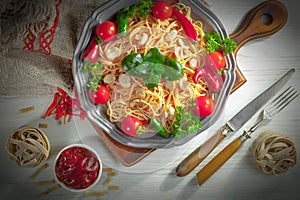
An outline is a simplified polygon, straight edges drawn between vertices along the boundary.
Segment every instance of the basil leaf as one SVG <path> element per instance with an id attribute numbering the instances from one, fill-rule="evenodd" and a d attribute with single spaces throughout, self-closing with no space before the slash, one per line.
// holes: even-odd
<path id="1" fill-rule="evenodd" d="M 147 76 L 143 76 L 143 81 L 147 88 L 150 89 L 151 89 L 157 86 L 160 81 L 161 77 L 162 76 L 158 75 L 152 73 Z"/>
<path id="2" fill-rule="evenodd" d="M 147 74 L 151 73 L 151 67 L 152 63 L 146 62 L 144 62 L 142 63 L 135 68 L 137 72 L 138 72 L 142 75 L 143 74 Z"/>
<path id="3" fill-rule="evenodd" d="M 179 62 L 175 59 L 170 57 L 164 57 L 162 53 L 160 52 L 158 48 L 154 47 L 149 50 L 144 57 L 138 53 L 133 53 L 126 56 L 122 61 L 122 68 L 130 75 L 135 76 L 141 78 L 146 86 L 150 89 L 155 87 L 160 82 L 161 78 L 171 81 L 175 81 L 179 79 L 184 74 L 183 68 Z"/>
<path id="4" fill-rule="evenodd" d="M 160 75 L 165 72 L 164 66 L 163 64 L 153 63 L 146 61 L 144 62 L 143 63 L 139 65 L 135 68 L 136 70 L 137 71 L 142 74 L 147 74 L 151 73 L 155 74 Z"/>
<path id="5" fill-rule="evenodd" d="M 165 71 L 164 65 L 162 64 L 155 63 L 151 65 L 152 69 L 152 73 L 159 75 L 163 74 Z"/>
<path id="6" fill-rule="evenodd" d="M 162 78 L 170 81 L 174 81 L 179 80 L 182 76 L 184 72 L 183 69 L 182 65 L 175 59 L 170 57 L 166 57 L 165 60 L 164 64 L 166 69 L 165 71 L 166 72 L 162 74 Z"/>
<path id="7" fill-rule="evenodd" d="M 143 63 L 143 59 L 141 54 L 137 53 L 133 53 L 128 55 L 122 60 L 122 68 L 129 74 L 133 76 L 139 76 L 139 72 L 136 69 L 136 67 Z"/>
<path id="8" fill-rule="evenodd" d="M 153 63 L 159 63 L 163 64 L 164 63 L 164 59 L 165 59 L 163 55 L 159 50 L 159 49 L 155 47 L 153 48 L 152 48 L 148 51 L 144 57 L 144 61 L 147 61 Z"/>

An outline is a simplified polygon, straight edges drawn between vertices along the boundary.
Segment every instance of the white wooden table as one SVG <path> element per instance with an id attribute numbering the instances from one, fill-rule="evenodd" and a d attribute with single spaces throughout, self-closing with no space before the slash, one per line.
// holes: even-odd
<path id="1" fill-rule="evenodd" d="M 264 174 L 256 167 L 249 148 L 258 134 L 265 130 L 277 131 L 288 135 L 294 140 L 298 151 L 300 152 L 300 97 L 278 115 L 267 125 L 257 130 L 252 139 L 248 140 L 234 156 L 202 186 L 198 186 L 196 179 L 196 173 L 215 155 L 227 144 L 233 140 L 239 133 L 225 139 L 195 170 L 185 177 L 177 177 L 174 173 L 174 169 L 187 155 L 212 134 L 253 98 L 263 91 L 283 74 L 291 68 L 297 68 L 296 72 L 288 84 L 293 86 L 300 92 L 300 53 L 298 49 L 300 45 L 300 30 L 299 17 L 300 3 L 296 0 L 282 0 L 288 9 L 289 17 L 287 24 L 277 33 L 269 37 L 248 43 L 240 49 L 237 59 L 238 65 L 247 79 L 246 83 L 231 95 L 223 113 L 217 122 L 191 142 L 186 144 L 181 150 L 174 150 L 178 155 L 171 162 L 165 163 L 166 157 L 153 154 L 152 163 L 147 163 L 149 168 L 158 169 L 145 173 L 131 173 L 134 170 L 114 169 L 118 175 L 111 178 L 111 184 L 120 186 L 118 191 L 109 190 L 102 183 L 108 175 L 104 173 L 95 190 L 106 192 L 104 196 L 87 196 L 83 194 L 71 193 L 60 189 L 42 197 L 41 193 L 52 185 L 38 186 L 37 181 L 53 179 L 53 161 L 58 150 L 69 144 L 80 142 L 76 123 L 73 119 L 66 125 L 61 125 L 53 119 L 42 120 L 41 116 L 51 101 L 51 99 L 21 98 L 10 98 L 0 97 L 0 154 L 1 158 L 0 173 L 0 199 L 132 199 L 259 199 L 300 199 L 299 185 L 300 181 L 300 167 L 299 163 L 287 173 L 277 176 L 272 176 Z M 52 149 L 48 163 L 51 165 L 32 181 L 29 177 L 36 169 L 28 169 L 19 167 L 7 156 L 4 146 L 8 135 L 15 129 L 23 125 L 38 125 L 38 123 L 48 123 L 49 127 L 45 131 L 50 140 Z M 222 21 L 229 33 L 233 32 L 244 15 L 248 10 L 262 2 L 258 0 L 246 1 L 228 0 L 224 1 L 218 0 L 207 0 L 212 10 Z M 32 112 L 20 114 L 18 109 L 33 105 L 36 109 Z M 249 128 L 257 118 L 256 114 L 243 128 Z M 116 161 L 105 159 L 105 167 L 109 166 Z M 140 169 L 136 172 L 144 171 Z"/>

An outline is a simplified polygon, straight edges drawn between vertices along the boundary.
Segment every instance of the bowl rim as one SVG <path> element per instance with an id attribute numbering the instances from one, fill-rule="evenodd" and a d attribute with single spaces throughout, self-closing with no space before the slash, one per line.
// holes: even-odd
<path id="1" fill-rule="evenodd" d="M 66 190 L 73 192 L 82 192 L 87 190 L 95 186 L 99 181 L 102 175 L 102 170 L 103 166 L 102 165 L 102 161 L 99 155 L 93 148 L 88 145 L 80 143 L 74 143 L 76 144 L 71 144 L 66 146 L 62 149 L 59 152 L 56 156 L 55 158 L 54 165 L 54 171 L 53 169 L 55 180 L 60 186 Z M 57 162 L 60 157 L 61 153 L 65 150 L 73 147 L 81 147 L 86 149 L 91 153 L 95 155 L 99 162 L 100 167 L 99 170 L 97 179 L 90 185 L 86 188 L 82 189 L 75 189 L 64 184 L 63 182 L 59 181 L 56 175 L 55 168 Z"/>

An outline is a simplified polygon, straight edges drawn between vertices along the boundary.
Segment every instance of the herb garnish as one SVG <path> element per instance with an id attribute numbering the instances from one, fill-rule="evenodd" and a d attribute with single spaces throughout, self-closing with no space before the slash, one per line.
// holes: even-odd
<path id="1" fill-rule="evenodd" d="M 96 91 L 98 90 L 100 86 L 99 85 L 101 82 L 102 81 L 103 65 L 97 61 L 93 63 L 92 63 L 88 61 L 84 62 L 84 67 L 83 65 L 82 73 L 90 73 L 91 75 L 91 76 L 88 81 L 86 85 L 94 91 Z"/>
<path id="2" fill-rule="evenodd" d="M 144 18 L 148 15 L 147 14 L 152 12 L 152 8 L 153 2 L 152 0 L 143 0 L 138 3 L 138 4 L 126 7 L 122 9 L 119 13 L 117 22 L 118 26 L 118 33 L 123 34 L 127 33 L 128 29 L 128 18 L 133 18 L 136 16 L 141 17 L 139 18 Z"/>
<path id="3" fill-rule="evenodd" d="M 137 4 L 129 7 L 128 10 L 127 15 L 129 18 L 133 18 L 138 12 L 138 16 L 141 18 L 145 18 L 147 14 L 152 12 L 152 8 L 153 2 L 152 0 L 142 0 Z"/>
<path id="4" fill-rule="evenodd" d="M 172 134 L 178 139 L 182 139 L 180 138 L 186 135 L 195 133 L 198 130 L 202 127 L 201 119 L 186 108 L 179 107 L 175 109 L 175 117 L 176 119 L 174 123 L 173 122 L 173 127 Z"/>
<path id="5" fill-rule="evenodd" d="M 151 89 L 157 86 L 161 79 L 172 81 L 178 80 L 183 74 L 183 68 L 179 62 L 175 59 L 170 57 L 164 57 L 162 53 L 157 49 L 159 48 L 154 47 L 147 52 L 145 56 L 143 56 L 139 53 L 133 53 L 126 56 L 122 61 L 122 68 L 130 75 L 136 77 L 142 78 L 143 81 L 147 88 Z"/>
<path id="6" fill-rule="evenodd" d="M 211 34 L 209 33 L 205 34 L 206 43 L 206 47 L 207 51 L 212 52 L 216 51 L 219 47 L 220 48 L 227 54 L 231 53 L 236 47 L 236 43 L 228 37 L 223 40 L 220 34 L 216 32 L 215 32 Z"/>

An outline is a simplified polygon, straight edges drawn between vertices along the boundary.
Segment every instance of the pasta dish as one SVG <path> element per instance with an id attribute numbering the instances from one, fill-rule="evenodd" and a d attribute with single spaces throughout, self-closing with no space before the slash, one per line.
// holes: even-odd
<path id="1" fill-rule="evenodd" d="M 120 126 L 123 120 L 131 116 L 140 121 L 143 127 L 138 132 L 159 132 L 158 129 L 163 128 L 168 135 L 165 136 L 171 135 L 178 126 L 185 126 L 185 131 L 193 131 L 187 128 L 192 125 L 188 123 L 183 124 L 182 118 L 185 115 L 197 122 L 197 129 L 201 127 L 201 117 L 196 116 L 197 121 L 190 110 L 195 104 L 194 99 L 203 96 L 209 96 L 209 92 L 207 80 L 201 76 L 196 83 L 193 79 L 196 70 L 204 67 L 208 53 L 206 47 L 205 35 L 201 21 L 198 21 L 192 18 L 192 11 L 190 7 L 181 3 L 175 3 L 171 5 L 172 9 L 179 12 L 181 16 L 178 17 L 173 15 L 163 20 L 157 18 L 152 13 L 148 13 L 143 17 L 136 15 L 128 18 L 127 25 L 128 29 L 125 34 L 117 34 L 113 37 L 103 42 L 99 45 L 97 61 L 100 66 L 101 81 L 106 87 L 110 93 L 110 97 L 106 104 L 107 106 L 107 115 L 110 121 Z M 187 19 L 195 31 L 197 39 L 192 39 L 188 36 L 186 27 L 179 21 L 179 17 Z M 150 124 L 155 120 L 161 127 L 156 127 Z M 122 11 L 117 14 L 122 14 Z M 181 112 L 180 116 L 177 115 Z"/>

